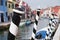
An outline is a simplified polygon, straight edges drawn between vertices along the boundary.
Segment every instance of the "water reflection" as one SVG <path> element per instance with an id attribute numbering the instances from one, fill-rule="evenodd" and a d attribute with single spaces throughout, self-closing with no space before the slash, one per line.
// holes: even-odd
<path id="1" fill-rule="evenodd" d="M 0 40 L 7 40 L 7 31 L 0 31 Z"/>

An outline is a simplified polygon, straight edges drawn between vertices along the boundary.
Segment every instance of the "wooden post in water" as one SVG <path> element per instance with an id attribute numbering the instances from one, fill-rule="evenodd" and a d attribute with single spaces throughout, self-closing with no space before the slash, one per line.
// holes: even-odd
<path id="1" fill-rule="evenodd" d="M 16 8 L 12 10 L 14 11 L 13 12 L 14 14 L 12 18 L 11 24 L 9 29 L 8 38 L 7 40 L 15 40 L 16 35 L 17 35 L 20 22 L 21 18 L 20 17 L 23 13 L 24 15 L 24 9 L 22 8 Z"/>
<path id="2" fill-rule="evenodd" d="M 37 10 L 37 11 L 34 24 L 33 28 L 33 32 L 32 35 L 31 40 L 36 40 L 35 35 L 37 31 L 37 28 L 39 16 L 40 10 Z"/>

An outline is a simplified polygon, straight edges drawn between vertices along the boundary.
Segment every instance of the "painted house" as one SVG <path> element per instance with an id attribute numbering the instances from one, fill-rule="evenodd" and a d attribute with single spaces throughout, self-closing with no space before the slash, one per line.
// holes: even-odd
<path id="1" fill-rule="evenodd" d="M 7 22 L 8 21 L 7 10 L 7 0 L 0 0 L 0 22 Z"/>
<path id="2" fill-rule="evenodd" d="M 8 16 L 9 16 L 8 20 L 11 21 L 13 14 L 13 9 L 17 6 L 19 5 L 16 4 L 16 0 L 7 0 L 7 4 Z"/>

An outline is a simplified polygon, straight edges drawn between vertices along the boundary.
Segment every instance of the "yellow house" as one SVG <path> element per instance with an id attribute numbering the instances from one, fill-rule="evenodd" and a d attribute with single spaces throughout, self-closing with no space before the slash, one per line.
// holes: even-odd
<path id="1" fill-rule="evenodd" d="M 7 6 L 8 16 L 8 20 L 10 20 L 10 22 L 13 14 L 13 8 L 15 8 L 16 0 L 7 0 Z"/>
<path id="2" fill-rule="evenodd" d="M 7 3 L 8 15 L 10 15 L 10 13 L 13 13 L 13 8 L 15 8 L 16 0 L 8 0 Z"/>

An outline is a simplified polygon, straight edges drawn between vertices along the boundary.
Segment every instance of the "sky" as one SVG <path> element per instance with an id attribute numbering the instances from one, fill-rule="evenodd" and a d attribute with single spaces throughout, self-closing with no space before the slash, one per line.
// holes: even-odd
<path id="1" fill-rule="evenodd" d="M 22 0 L 25 1 L 27 3 L 28 3 L 29 6 L 33 9 L 42 8 L 40 9 L 44 8 L 57 6 L 60 6 L 60 0 Z"/>

